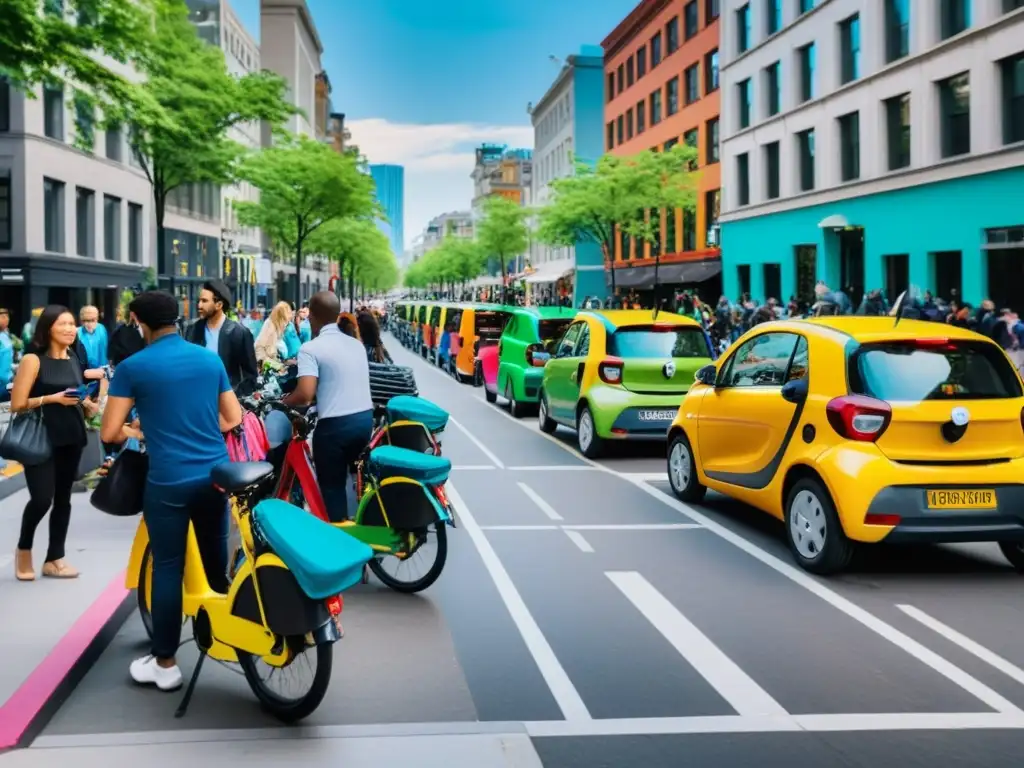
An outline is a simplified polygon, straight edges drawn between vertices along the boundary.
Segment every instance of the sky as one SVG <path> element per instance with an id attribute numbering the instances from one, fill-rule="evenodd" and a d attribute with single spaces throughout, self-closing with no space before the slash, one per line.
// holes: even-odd
<path id="1" fill-rule="evenodd" d="M 355 142 L 371 163 L 393 163 L 405 166 L 405 237 L 407 247 L 433 216 L 449 211 L 468 210 L 472 196 L 473 148 L 484 142 L 531 148 L 533 135 L 526 104 L 538 101 L 555 79 L 562 64 L 551 61 L 578 52 L 581 45 L 598 45 L 635 6 L 639 0 L 334 0 L 307 0 L 324 48 L 322 63 L 333 86 L 332 101 L 335 111 L 343 112 Z M 259 0 L 229 0 L 248 31 L 259 40 Z"/>

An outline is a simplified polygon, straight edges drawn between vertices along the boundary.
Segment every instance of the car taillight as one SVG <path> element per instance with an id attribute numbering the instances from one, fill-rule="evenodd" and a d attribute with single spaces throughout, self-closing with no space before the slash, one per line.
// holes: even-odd
<path id="1" fill-rule="evenodd" d="M 343 599 L 341 595 L 337 595 L 326 599 L 325 604 L 331 616 L 335 617 L 341 614 L 343 607 Z"/>
<path id="2" fill-rule="evenodd" d="M 622 380 L 624 363 L 621 359 L 608 357 L 599 364 L 598 371 L 600 379 L 608 384 L 615 385 L 621 384 Z"/>
<path id="3" fill-rule="evenodd" d="M 840 436 L 852 440 L 866 442 L 876 442 L 885 431 L 891 421 L 892 413 L 890 405 L 884 401 L 859 395 L 850 395 L 833 399 L 826 405 L 826 413 L 829 423 Z"/>

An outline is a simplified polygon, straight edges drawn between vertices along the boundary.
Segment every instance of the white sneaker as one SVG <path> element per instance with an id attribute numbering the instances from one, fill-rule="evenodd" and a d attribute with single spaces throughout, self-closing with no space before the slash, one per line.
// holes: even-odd
<path id="1" fill-rule="evenodd" d="M 132 662 L 130 666 L 130 675 L 137 684 L 151 684 L 163 691 L 172 691 L 181 687 L 183 682 L 182 673 L 177 665 L 167 668 L 160 666 L 153 655 L 147 655 Z"/>

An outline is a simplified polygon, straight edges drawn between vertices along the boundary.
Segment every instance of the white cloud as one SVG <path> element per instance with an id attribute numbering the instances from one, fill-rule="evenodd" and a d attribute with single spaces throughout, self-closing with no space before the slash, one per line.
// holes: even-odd
<path id="1" fill-rule="evenodd" d="M 349 122 L 352 140 L 371 163 L 390 163 L 405 166 L 405 196 L 404 233 L 407 246 L 433 217 L 444 212 L 469 209 L 473 194 L 471 175 L 474 164 L 474 148 L 483 143 L 507 144 L 512 147 L 533 147 L 533 130 L 531 126 L 503 126 L 463 123 L 437 124 L 404 124 L 376 118 Z"/>

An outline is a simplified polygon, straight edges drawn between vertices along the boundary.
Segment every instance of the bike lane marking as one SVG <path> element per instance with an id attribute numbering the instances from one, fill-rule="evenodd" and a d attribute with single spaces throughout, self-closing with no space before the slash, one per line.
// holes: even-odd
<path id="1" fill-rule="evenodd" d="M 523 492 L 549 519 L 558 522 L 564 521 L 564 518 L 556 511 L 538 494 L 524 482 L 517 482 L 518 486 Z"/>
<path id="2" fill-rule="evenodd" d="M 575 530 L 563 528 L 563 531 L 568 538 L 579 548 L 581 552 L 588 553 L 594 553 L 595 551 L 590 543 L 584 538 L 582 534 Z"/>
<path id="3" fill-rule="evenodd" d="M 505 465 L 496 455 L 459 421 L 453 417 L 449 415 L 449 422 L 462 432 L 485 456 L 493 465 L 500 469 L 504 469 Z"/>

